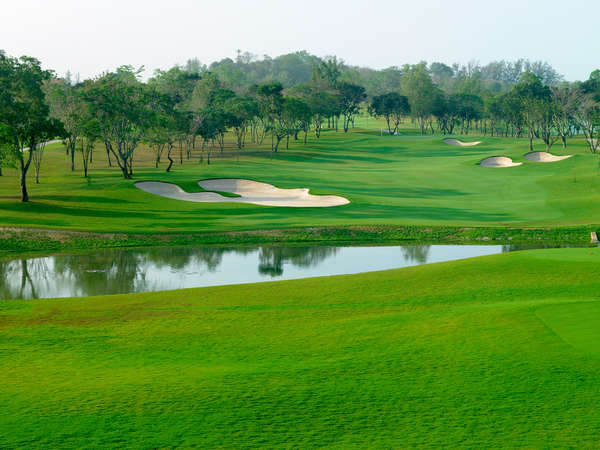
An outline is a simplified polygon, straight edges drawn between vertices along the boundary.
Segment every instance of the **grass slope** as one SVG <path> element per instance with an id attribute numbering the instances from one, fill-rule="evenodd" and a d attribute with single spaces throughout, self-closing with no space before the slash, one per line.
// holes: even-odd
<path id="1" fill-rule="evenodd" d="M 558 249 L 526 251 L 383 272 L 271 283 L 68 300 L 0 302 L 0 405 L 0 447 L 153 447 L 190 446 L 207 447 L 393 447 L 426 446 L 487 448 L 510 447 L 596 447 L 600 422 L 600 380 L 598 292 L 600 288 L 599 249 Z"/>
<path id="2" fill-rule="evenodd" d="M 239 162 L 235 152 L 225 159 L 215 152 L 211 165 L 201 164 L 196 160 L 175 165 L 172 173 L 165 173 L 163 167 L 155 170 L 150 152 L 142 149 L 136 156 L 135 180 L 159 180 L 173 182 L 190 189 L 202 178 L 237 177 L 259 180 L 284 188 L 309 187 L 314 194 L 334 194 L 344 196 L 352 202 L 348 205 L 331 208 L 281 208 L 242 204 L 214 203 L 197 204 L 162 198 L 136 189 L 132 181 L 123 180 L 117 168 L 106 168 L 105 153 L 99 147 L 90 179 L 85 180 L 79 171 L 72 173 L 60 144 L 47 147 L 40 186 L 30 181 L 32 203 L 19 203 L 16 170 L 5 170 L 6 175 L 0 178 L 0 226 L 31 227 L 101 232 L 188 233 L 323 226 L 377 225 L 544 226 L 600 224 L 600 181 L 597 158 L 589 153 L 582 140 L 571 140 L 568 152 L 576 155 L 564 161 L 544 164 L 525 161 L 523 156 L 527 151 L 527 140 L 483 138 L 483 144 L 475 147 L 454 147 L 443 144 L 441 136 L 382 136 L 377 132 L 362 129 L 347 133 L 326 132 L 320 140 L 310 138 L 308 144 L 292 143 L 289 150 L 283 148 L 273 158 L 268 148 L 242 150 Z M 505 155 L 525 163 L 520 167 L 501 169 L 481 168 L 477 162 L 491 155 Z"/>

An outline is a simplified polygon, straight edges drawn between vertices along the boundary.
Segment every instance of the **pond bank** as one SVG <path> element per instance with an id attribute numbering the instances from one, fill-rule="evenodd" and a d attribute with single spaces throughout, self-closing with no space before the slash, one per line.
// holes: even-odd
<path id="1" fill-rule="evenodd" d="M 539 228 L 416 226 L 393 226 L 378 225 L 372 226 L 322 227 L 229 232 L 217 233 L 174 234 L 149 234 L 97 233 L 43 229 L 27 229 L 7 227 L 0 228 L 0 256 L 9 256 L 16 253 L 47 252 L 66 250 L 85 250 L 107 248 L 185 245 L 224 245 L 281 244 L 317 244 L 340 245 L 350 243 L 356 244 L 393 243 L 453 244 L 481 244 L 485 243 L 504 244 L 527 244 L 543 242 L 548 244 L 585 246 L 590 244 L 590 233 L 598 229 L 593 225 L 570 227 Z"/>

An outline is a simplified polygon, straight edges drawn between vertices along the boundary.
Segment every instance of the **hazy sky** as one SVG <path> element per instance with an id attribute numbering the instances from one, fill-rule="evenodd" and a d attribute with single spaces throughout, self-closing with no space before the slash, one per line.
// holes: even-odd
<path id="1" fill-rule="evenodd" d="M 586 79 L 591 71 L 600 67 L 600 0 L 409 0 L 295 0 L 159 0 L 3 0 L 0 10 L 0 48 L 12 56 L 29 55 L 39 58 L 46 68 L 55 69 L 61 76 L 67 70 L 89 77 L 124 64 L 143 65 L 151 72 L 156 68 L 166 68 L 196 56 L 205 64 L 226 57 L 234 58 L 237 49 L 257 54 L 274 56 L 299 50 L 306 50 L 319 56 L 337 55 L 350 64 L 380 68 L 425 60 L 449 63 L 473 60 L 486 63 L 492 60 L 525 58 L 548 61 L 569 80 Z"/>

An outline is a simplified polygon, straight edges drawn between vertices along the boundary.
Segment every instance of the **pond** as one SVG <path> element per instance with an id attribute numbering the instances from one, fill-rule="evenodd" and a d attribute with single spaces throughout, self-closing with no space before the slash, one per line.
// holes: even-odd
<path id="1" fill-rule="evenodd" d="M 51 256 L 0 261 L 0 299 L 25 299 L 86 296 L 153 291 L 312 277 L 345 274 L 390 269 L 499 253 L 512 250 L 512 246 L 486 245 L 410 245 L 406 246 L 351 246 L 345 247 L 321 246 L 199 247 L 163 247 L 132 249 L 101 250 L 83 254 L 59 254 Z"/>

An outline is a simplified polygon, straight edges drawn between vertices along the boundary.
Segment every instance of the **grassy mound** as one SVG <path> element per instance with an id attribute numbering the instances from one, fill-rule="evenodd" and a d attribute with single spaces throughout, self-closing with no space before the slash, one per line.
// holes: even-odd
<path id="1" fill-rule="evenodd" d="M 0 303 L 2 337 L 0 402 L 3 406 L 0 434 L 0 446 L 91 447 L 168 447 L 173 446 L 226 447 L 401 447 L 418 446 L 516 447 L 595 447 L 600 423 L 600 366 L 599 249 L 557 249 L 519 252 L 383 272 L 260 284 L 66 300 L 14 301 Z"/>

